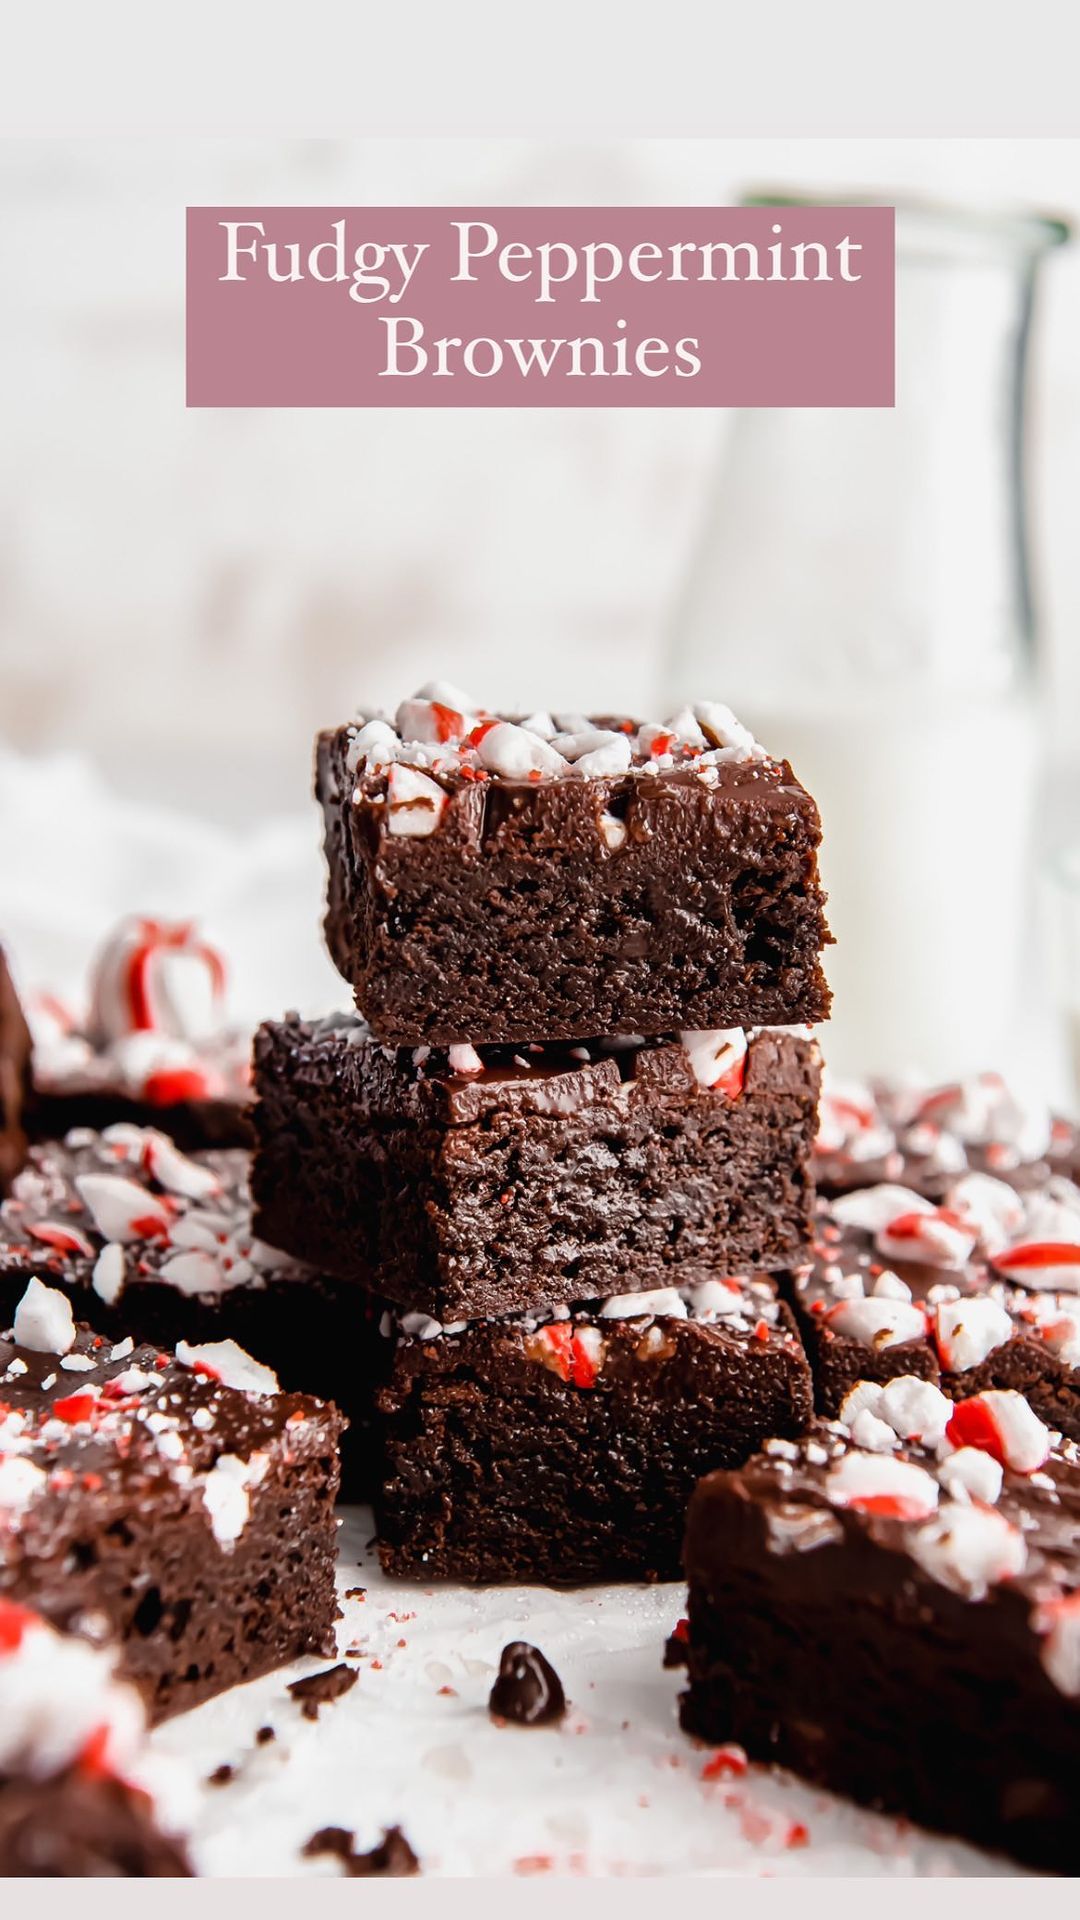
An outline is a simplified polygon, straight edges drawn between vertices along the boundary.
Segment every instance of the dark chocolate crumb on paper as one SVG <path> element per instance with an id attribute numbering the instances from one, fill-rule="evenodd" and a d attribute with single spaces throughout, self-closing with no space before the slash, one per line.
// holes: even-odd
<path id="1" fill-rule="evenodd" d="M 288 1685 L 288 1692 L 300 1704 L 304 1717 L 313 1720 L 318 1718 L 321 1705 L 335 1702 L 357 1683 L 358 1672 L 342 1663 L 312 1675 L 306 1676 Z"/>
<path id="2" fill-rule="evenodd" d="M 395 1826 L 384 1831 L 382 1841 L 365 1854 L 355 1851 L 355 1835 L 349 1830 L 337 1827 L 326 1827 L 313 1834 L 302 1849 L 304 1858 L 330 1854 L 339 1861 L 348 1877 L 408 1877 L 420 1873 L 419 1860 L 400 1827 Z"/>
<path id="3" fill-rule="evenodd" d="M 500 1669 L 489 1698 L 489 1711 L 494 1719 L 522 1726 L 545 1726 L 559 1721 L 566 1712 L 566 1699 L 559 1676 L 539 1649 L 525 1642 L 513 1642 L 504 1647 L 500 1659 Z"/>

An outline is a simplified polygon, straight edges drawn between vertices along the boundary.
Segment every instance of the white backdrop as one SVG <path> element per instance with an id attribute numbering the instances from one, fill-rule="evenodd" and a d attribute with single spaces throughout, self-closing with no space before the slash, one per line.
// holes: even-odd
<path id="1" fill-rule="evenodd" d="M 433 672 L 466 683 L 487 701 L 648 704 L 708 477 L 720 453 L 727 417 L 699 411 L 186 412 L 183 403 L 183 209 L 188 202 L 724 203 L 757 181 L 820 189 L 919 190 L 980 201 L 1080 210 L 1080 142 L 838 141 L 625 142 L 587 147 L 503 142 L 9 142 L 0 152 L 0 737 L 27 751 L 83 747 L 117 788 L 243 821 L 305 801 L 312 731 L 370 696 L 389 700 Z M 1080 423 L 1080 248 L 1050 260 L 1038 333 L 1033 462 L 1045 632 L 1059 682 L 1058 716 L 1080 710 L 1080 576 L 1073 562 Z"/>

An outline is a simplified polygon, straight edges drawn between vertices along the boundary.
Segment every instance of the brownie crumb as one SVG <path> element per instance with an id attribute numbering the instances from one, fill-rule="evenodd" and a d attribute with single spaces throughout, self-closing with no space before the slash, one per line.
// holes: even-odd
<path id="1" fill-rule="evenodd" d="M 331 1855 L 339 1861 L 348 1877 L 408 1877 L 420 1873 L 420 1863 L 401 1828 L 395 1826 L 384 1831 L 382 1841 L 368 1852 L 358 1853 L 355 1849 L 355 1837 L 352 1831 L 337 1827 L 326 1827 L 313 1834 L 302 1849 L 303 1857 Z"/>
<path id="2" fill-rule="evenodd" d="M 262 1746 L 274 1741 L 277 1733 L 272 1725 L 266 1724 L 257 1729 L 255 1737 L 257 1745 Z"/>
<path id="3" fill-rule="evenodd" d="M 500 1659 L 500 1669 L 489 1698 L 489 1713 L 496 1720 L 524 1726 L 549 1725 L 561 1720 L 566 1711 L 566 1699 L 559 1676 L 539 1649 L 525 1642 L 513 1642 L 504 1647 Z"/>
<path id="4" fill-rule="evenodd" d="M 236 1767 L 229 1763 L 222 1763 L 208 1777 L 207 1784 L 213 1786 L 223 1786 L 229 1784 L 236 1776 Z"/>
<path id="5" fill-rule="evenodd" d="M 345 1598 L 361 1601 L 366 1598 L 367 1588 L 360 1586 L 345 1589 Z"/>
<path id="6" fill-rule="evenodd" d="M 687 1664 L 688 1652 L 688 1621 L 684 1618 L 678 1621 L 670 1636 L 665 1641 L 662 1664 L 665 1670 L 675 1670 L 685 1668 Z"/>
<path id="7" fill-rule="evenodd" d="M 289 1684 L 288 1693 L 300 1703 L 303 1716 L 314 1721 L 318 1718 L 320 1705 L 334 1702 L 351 1689 L 358 1679 L 358 1672 L 341 1663 L 335 1666 Z"/>

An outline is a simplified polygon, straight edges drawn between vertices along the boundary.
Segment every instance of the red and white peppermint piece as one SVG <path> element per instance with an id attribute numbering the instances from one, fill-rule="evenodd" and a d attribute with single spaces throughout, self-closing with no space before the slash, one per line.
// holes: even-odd
<path id="1" fill-rule="evenodd" d="M 988 1175 L 976 1172 L 967 1174 L 950 1188 L 947 1198 L 947 1211 L 957 1214 L 963 1222 L 974 1228 L 983 1247 L 989 1249 L 1007 1244 L 1016 1234 L 1023 1224 L 1025 1212 L 1024 1202 L 1013 1187 Z"/>
<path id="2" fill-rule="evenodd" d="M 1062 1365 L 1072 1368 L 1080 1368 L 1080 1301 L 1075 1297 L 1036 1295 L 1024 1315 L 1049 1350 Z"/>
<path id="3" fill-rule="evenodd" d="M 1080 1292 L 1080 1242 L 1027 1242 L 1008 1247 L 991 1255 L 994 1268 L 1005 1277 L 1029 1288 L 1066 1292 Z"/>
<path id="4" fill-rule="evenodd" d="M 885 1454 L 851 1451 L 843 1456 L 826 1477 L 825 1492 L 831 1504 L 883 1517 L 908 1521 L 922 1519 L 935 1511 L 938 1501 L 938 1484 L 930 1474 L 914 1463 Z"/>
<path id="5" fill-rule="evenodd" d="M 97 1229 L 105 1239 L 126 1244 L 138 1240 L 167 1238 L 172 1217 L 160 1199 L 150 1194 L 146 1188 L 120 1175 L 90 1173 L 77 1175 L 74 1184 Z"/>
<path id="6" fill-rule="evenodd" d="M 968 1498 L 993 1506 L 999 1498 L 1003 1482 L 1003 1469 L 1001 1463 L 983 1450 L 966 1445 L 948 1456 L 939 1466 L 939 1480 L 952 1499 Z"/>
<path id="7" fill-rule="evenodd" d="M 397 729 L 403 742 L 434 745 L 441 744 L 458 744 L 475 726 L 476 716 L 470 711 L 444 700 L 415 698 L 400 704 L 396 716 Z"/>
<path id="8" fill-rule="evenodd" d="M 842 1226 L 851 1226 L 875 1236 L 893 1220 L 899 1217 L 921 1213 L 932 1214 L 935 1210 L 931 1202 L 912 1190 L 895 1184 L 884 1183 L 841 1196 L 832 1202 L 829 1210 L 833 1219 Z"/>
<path id="9" fill-rule="evenodd" d="M 541 1328 L 526 1341 L 526 1354 L 564 1381 L 580 1388 L 594 1387 L 604 1359 L 604 1341 L 595 1327 L 575 1327 L 568 1321 L 554 1321 Z"/>
<path id="10" fill-rule="evenodd" d="M 46 1286 L 34 1276 L 29 1282 L 16 1310 L 13 1329 L 16 1344 L 36 1352 L 64 1355 L 70 1351 L 75 1342 L 76 1330 L 70 1301 L 63 1292 Z"/>
<path id="11" fill-rule="evenodd" d="M 1044 1669 L 1055 1686 L 1068 1698 L 1080 1697 L 1080 1591 L 1044 1601 L 1037 1609 L 1034 1620 L 1035 1631 L 1044 1637 L 1040 1657 Z"/>
<path id="12" fill-rule="evenodd" d="M 155 1033 L 189 1041 L 204 1039 L 221 1032 L 227 972 L 221 954 L 200 937 L 192 922 L 174 923 L 145 918 L 123 920 L 100 952 L 93 969 L 89 1031 L 97 1045 L 110 1045 L 138 1033 Z"/>
<path id="13" fill-rule="evenodd" d="M 1026 1563 L 1026 1545 L 1022 1533 L 993 1507 L 945 1501 L 934 1518 L 915 1532 L 908 1543 L 913 1558 L 935 1581 L 973 1600 L 981 1599 L 990 1587 L 1021 1574 Z"/>
<path id="14" fill-rule="evenodd" d="M 555 747 L 521 727 L 507 721 L 499 721 L 485 731 L 477 747 L 481 765 L 490 772 L 505 778 L 526 778 L 531 774 L 558 776 L 567 772 L 569 762 Z"/>
<path id="15" fill-rule="evenodd" d="M 390 768 L 387 780 L 388 801 L 387 822 L 389 833 L 401 837 L 427 837 L 436 831 L 449 798 L 442 787 L 427 775 L 412 767 L 396 764 Z"/>
<path id="16" fill-rule="evenodd" d="M 258 1396 L 273 1395 L 281 1390 L 274 1371 L 259 1363 L 233 1340 L 196 1345 L 181 1341 L 177 1344 L 175 1357 L 178 1363 L 232 1388 Z"/>
<path id="17" fill-rule="evenodd" d="M 220 1179 L 212 1169 L 184 1155 L 166 1135 L 154 1129 L 144 1129 L 141 1156 L 143 1166 L 159 1184 L 169 1192 L 188 1198 L 205 1198 L 218 1194 L 221 1189 Z"/>
<path id="18" fill-rule="evenodd" d="M 981 1365 L 991 1353 L 1013 1338 L 1014 1329 L 1011 1317 L 1000 1303 L 988 1297 L 970 1297 L 937 1305 L 935 1316 L 935 1338 L 941 1365 L 950 1372 L 962 1372 Z"/>
<path id="19" fill-rule="evenodd" d="M 941 1266 L 952 1269 L 961 1269 L 973 1253 L 977 1239 L 976 1230 L 946 1208 L 920 1209 L 899 1214 L 885 1224 L 876 1234 L 876 1246 L 885 1257 Z"/>
<path id="20" fill-rule="evenodd" d="M 86 1236 L 68 1224 L 43 1220 L 27 1224 L 26 1231 L 28 1236 L 41 1244 L 60 1252 L 76 1254 L 86 1258 L 94 1258 L 94 1247 Z"/>
<path id="21" fill-rule="evenodd" d="M 926 1315 L 923 1309 L 912 1302 L 888 1297 L 873 1296 L 840 1301 L 828 1309 L 823 1317 L 825 1325 L 836 1335 L 862 1343 L 876 1350 L 881 1350 L 910 1341 L 924 1339 L 927 1329 Z"/>
<path id="22" fill-rule="evenodd" d="M 1009 1390 L 988 1390 L 956 1403 L 946 1430 L 948 1440 L 957 1449 L 968 1446 L 982 1449 L 1006 1467 L 1023 1474 L 1031 1474 L 1043 1466 L 1051 1450 L 1050 1429 L 1040 1420 L 1020 1393 Z"/>
<path id="23" fill-rule="evenodd" d="M 730 1099 L 737 1098 L 744 1084 L 748 1043 L 745 1031 L 741 1028 L 725 1030 L 684 1030 L 678 1035 L 688 1057 L 695 1080 L 704 1089 L 723 1092 Z"/>

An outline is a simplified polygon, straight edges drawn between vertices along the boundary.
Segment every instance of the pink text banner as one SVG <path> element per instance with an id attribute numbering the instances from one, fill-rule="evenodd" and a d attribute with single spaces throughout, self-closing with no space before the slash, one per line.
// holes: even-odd
<path id="1" fill-rule="evenodd" d="M 889 207 L 763 206 L 736 208 L 190 208 L 187 237 L 187 400 L 194 407 L 617 406 L 890 407 L 894 398 L 894 219 Z"/>

